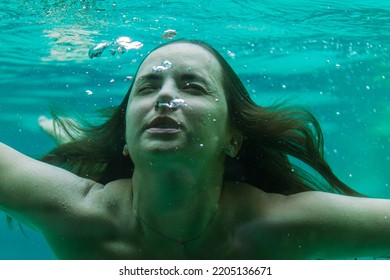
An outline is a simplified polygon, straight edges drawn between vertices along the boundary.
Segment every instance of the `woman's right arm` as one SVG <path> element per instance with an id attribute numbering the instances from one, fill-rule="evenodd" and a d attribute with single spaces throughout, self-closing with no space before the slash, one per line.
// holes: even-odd
<path id="1" fill-rule="evenodd" d="M 86 213 L 82 213 L 87 209 L 85 202 L 88 194 L 92 188 L 102 188 L 102 185 L 96 183 L 90 180 L 79 177 L 65 170 L 39 161 L 29 157 L 0 142 L 0 209 L 19 221 L 32 227 L 38 230 L 65 230 L 70 223 L 74 223 L 76 217 L 81 217 Z"/>

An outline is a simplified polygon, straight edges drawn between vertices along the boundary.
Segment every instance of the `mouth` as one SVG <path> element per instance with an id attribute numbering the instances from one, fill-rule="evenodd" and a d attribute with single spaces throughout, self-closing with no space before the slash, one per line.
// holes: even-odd
<path id="1" fill-rule="evenodd" d="M 175 133 L 180 132 L 182 128 L 180 123 L 171 118 L 166 116 L 161 116 L 163 117 L 157 117 L 152 120 L 147 127 L 147 132 L 152 133 Z"/>

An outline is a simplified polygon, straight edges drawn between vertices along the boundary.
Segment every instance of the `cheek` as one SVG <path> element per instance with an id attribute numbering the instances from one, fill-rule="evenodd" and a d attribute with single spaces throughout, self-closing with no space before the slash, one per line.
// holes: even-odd
<path id="1" fill-rule="evenodd" d="M 144 118 L 147 111 L 147 110 L 144 105 L 139 104 L 139 102 L 135 102 L 134 104 L 133 102 L 128 104 L 126 114 L 126 138 L 127 142 L 130 138 L 135 136 L 140 127 L 140 124 Z"/>
<path id="2" fill-rule="evenodd" d="M 214 126 L 219 127 L 223 129 L 225 129 L 228 122 L 228 114 L 226 102 L 217 100 L 211 109 L 207 110 L 207 114 L 205 114 L 205 118 L 207 122 Z"/>
<path id="3" fill-rule="evenodd" d="M 210 128 L 208 131 L 211 133 L 214 133 L 224 131 L 226 127 L 227 121 L 227 119 L 225 115 L 223 114 L 219 114 L 216 112 L 210 112 L 203 116 L 202 117 L 202 121 L 201 121 L 203 125 Z"/>
<path id="4" fill-rule="evenodd" d="M 223 103 L 218 106 L 214 106 L 208 109 L 203 110 L 198 116 L 198 125 L 201 125 L 206 136 L 211 140 L 218 141 L 222 138 L 227 134 L 229 125 L 228 117 L 228 113 L 226 108 Z"/>
<path id="5" fill-rule="evenodd" d="M 137 98 L 134 100 L 129 101 L 128 106 L 127 104 L 126 118 L 127 120 L 136 124 L 138 123 L 139 125 L 139 121 L 144 118 L 154 105 L 153 102 L 146 98 L 141 99 Z"/>

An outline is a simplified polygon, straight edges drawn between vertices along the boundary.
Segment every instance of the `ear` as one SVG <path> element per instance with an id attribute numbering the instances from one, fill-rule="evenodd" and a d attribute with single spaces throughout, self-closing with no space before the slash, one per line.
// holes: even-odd
<path id="1" fill-rule="evenodd" d="M 123 156 L 125 156 L 125 157 L 129 156 L 128 147 L 127 149 L 127 144 L 125 144 L 123 148 Z"/>
<path id="2" fill-rule="evenodd" d="M 233 132 L 233 133 L 229 142 L 229 144 L 224 147 L 224 152 L 229 156 L 233 158 L 237 156 L 240 150 L 243 140 L 243 135 L 241 131 L 237 129 Z"/>

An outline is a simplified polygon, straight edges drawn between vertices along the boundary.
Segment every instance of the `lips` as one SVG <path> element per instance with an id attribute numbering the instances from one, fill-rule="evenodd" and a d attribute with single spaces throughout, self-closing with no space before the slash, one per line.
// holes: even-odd
<path id="1" fill-rule="evenodd" d="M 148 132 L 166 132 L 164 133 L 171 132 L 176 132 L 181 130 L 181 126 L 180 123 L 169 117 L 163 116 L 161 117 L 157 117 L 152 120 L 147 127 Z"/>

